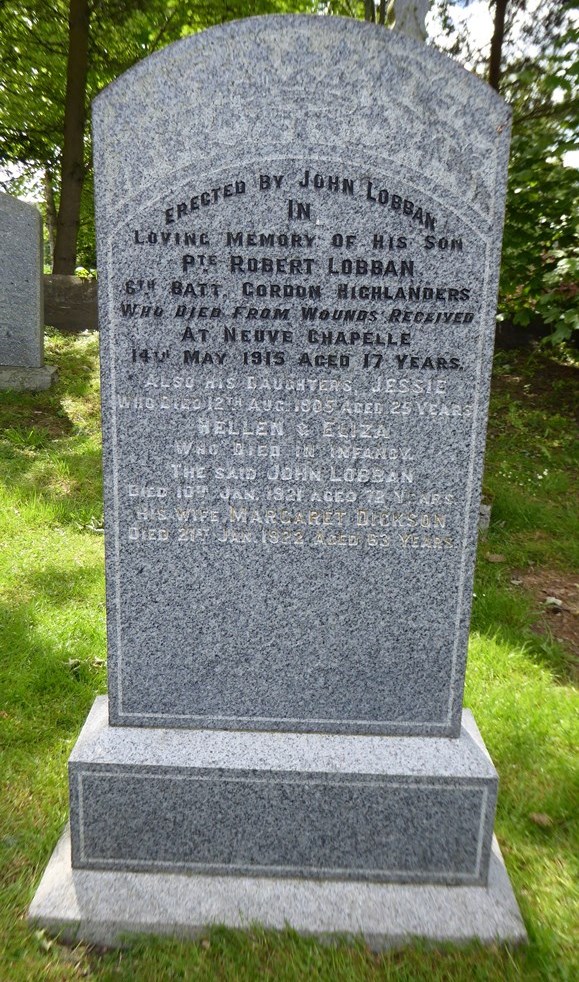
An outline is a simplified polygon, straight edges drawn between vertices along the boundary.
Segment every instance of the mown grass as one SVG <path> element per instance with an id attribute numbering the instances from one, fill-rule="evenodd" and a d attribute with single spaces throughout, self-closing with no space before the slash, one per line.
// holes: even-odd
<path id="1" fill-rule="evenodd" d="M 102 514 L 97 356 L 98 340 L 93 334 L 67 339 L 55 334 L 47 340 L 47 361 L 60 367 L 60 380 L 54 392 L 34 394 L 0 394 L 2 485 L 0 492 L 0 739 L 2 792 L 0 810 L 0 982 L 39 980 L 270 980 L 431 980 L 574 979 L 578 977 L 577 802 L 578 699 L 571 680 L 569 651 L 551 637 L 534 634 L 534 601 L 513 576 L 513 570 L 553 568 L 565 574 L 577 568 L 577 519 L 574 507 L 576 448 L 573 443 L 570 369 L 543 357 L 497 357 L 484 490 L 494 503 L 491 527 L 479 550 L 466 695 L 501 776 L 497 831 L 529 933 L 527 948 L 414 946 L 374 955 L 360 942 L 326 946 L 287 932 L 213 930 L 198 943 L 142 938 L 128 950 L 103 952 L 80 945 L 72 950 L 28 928 L 25 910 L 67 816 L 66 760 L 95 695 L 106 688 Z"/>

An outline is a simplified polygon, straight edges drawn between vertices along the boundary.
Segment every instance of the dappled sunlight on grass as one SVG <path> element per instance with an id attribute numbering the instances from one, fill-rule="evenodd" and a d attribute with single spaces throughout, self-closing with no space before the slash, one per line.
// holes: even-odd
<path id="1" fill-rule="evenodd" d="M 82 509 L 89 503 L 96 510 L 102 510 L 102 480 L 100 446 L 76 440 L 72 448 L 64 444 L 58 455 L 44 449 L 34 455 L 28 452 L 13 453 L 5 468 L 2 481 L 8 489 L 13 489 L 15 500 L 22 503 L 29 502 L 47 505 L 51 503 L 55 506 L 55 513 L 65 521 L 67 517 L 72 518 L 77 510 Z M 63 498 L 70 498 L 74 491 L 74 499 L 63 508 L 59 507 Z"/>
<path id="2" fill-rule="evenodd" d="M 105 655 L 104 611 L 99 615 L 93 606 L 75 606 L 72 619 L 68 611 L 55 616 L 46 607 L 39 609 L 33 601 L 18 606 L 12 603 L 7 609 L 0 605 L 1 628 L 0 641 L 2 656 L 0 663 L 0 685 L 4 692 L 10 692 L 10 699 L 0 717 L 0 731 L 4 747 L 16 742 L 30 742 L 33 747 L 60 728 L 70 726 L 78 717 L 78 708 L 81 701 L 88 710 L 94 689 L 104 687 L 105 681 L 103 668 Z M 35 708 L 43 707 L 43 711 L 35 712 Z"/>
<path id="3" fill-rule="evenodd" d="M 3 461 L 2 482 L 9 494 L 4 503 L 8 516 L 27 528 L 69 523 L 81 527 L 91 525 L 94 517 L 102 526 L 102 494 L 98 370 L 98 337 L 93 333 L 74 338 L 52 335 L 47 340 L 46 361 L 59 367 L 59 381 L 53 389 L 39 393 L 0 393 L 0 412 L 3 422 L 0 432 L 0 452 Z"/>
<path id="4" fill-rule="evenodd" d="M 577 803 L 579 795 L 579 774 L 577 766 L 577 748 L 579 744 L 579 718 L 576 693 L 571 687 L 558 684 L 556 676 L 547 666 L 536 662 L 523 642 L 515 647 L 503 637 L 475 634 L 471 636 L 464 703 L 472 709 L 490 754 L 499 773 L 499 794 L 496 829 L 527 924 L 541 910 L 541 919 L 560 934 L 560 944 L 571 956 L 573 944 L 567 925 L 579 921 L 578 864 L 576 845 Z"/>

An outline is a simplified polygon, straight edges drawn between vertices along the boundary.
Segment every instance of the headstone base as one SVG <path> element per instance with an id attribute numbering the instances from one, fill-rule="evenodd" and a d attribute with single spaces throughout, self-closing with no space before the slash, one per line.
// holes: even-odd
<path id="1" fill-rule="evenodd" d="M 0 366 L 0 390 L 25 391 L 41 391 L 49 389 L 57 379 L 58 373 L 56 367 L 46 366 L 36 367 L 14 366 Z"/>
<path id="2" fill-rule="evenodd" d="M 72 861 L 74 868 L 301 878 L 486 885 L 498 778 L 470 713 L 466 710 L 459 738 L 342 735 L 336 734 L 163 729 L 109 726 L 106 697 L 97 698 L 69 761 Z"/>
<path id="3" fill-rule="evenodd" d="M 146 932 L 194 937 L 216 924 L 245 928 L 257 923 L 276 929 L 287 927 L 322 938 L 362 935 L 373 948 L 385 947 L 415 936 L 434 941 L 524 941 L 525 931 L 497 843 L 492 838 L 497 777 L 471 714 L 466 710 L 458 739 L 159 729 L 109 726 L 107 697 L 97 697 L 69 761 L 72 837 L 67 830 L 55 850 L 30 908 L 29 917 L 37 925 L 67 940 L 118 946 L 125 934 Z"/>
<path id="4" fill-rule="evenodd" d="M 324 940 L 362 937 L 373 950 L 394 946 L 419 938 L 432 942 L 525 943 L 526 932 L 496 838 L 493 842 L 487 887 L 441 886 L 248 877 L 119 872 L 71 869 L 70 838 L 66 830 L 49 863 L 28 913 L 30 922 L 69 943 L 84 942 L 108 946 L 128 944 L 130 934 L 150 934 L 197 938 L 215 925 L 246 929 L 257 923 L 271 929 L 292 928 L 304 935 L 312 935 Z"/>

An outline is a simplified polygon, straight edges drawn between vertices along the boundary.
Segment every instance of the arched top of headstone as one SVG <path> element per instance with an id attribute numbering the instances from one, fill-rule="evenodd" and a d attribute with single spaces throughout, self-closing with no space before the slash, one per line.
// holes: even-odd
<path id="1" fill-rule="evenodd" d="M 491 221 L 498 147 L 509 120 L 509 109 L 489 86 L 446 56 L 394 31 L 346 18 L 289 15 L 258 17 L 215 27 L 175 43 L 143 60 L 105 89 L 94 102 L 96 173 L 101 202 L 109 222 L 128 201 L 167 187 L 167 180 L 181 181 L 193 170 L 209 171 L 233 158 L 238 162 L 290 153 L 292 149 L 324 148 L 347 159 L 383 159 L 386 143 L 390 160 L 424 173 L 482 218 Z"/>

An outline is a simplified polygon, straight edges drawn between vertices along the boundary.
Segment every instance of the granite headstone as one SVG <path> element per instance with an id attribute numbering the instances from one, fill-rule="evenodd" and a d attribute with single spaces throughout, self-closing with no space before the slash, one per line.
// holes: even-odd
<path id="1" fill-rule="evenodd" d="M 211 33 L 205 42 L 229 76 L 226 93 L 204 57 L 193 65 L 188 43 L 138 65 L 96 100 L 94 111 L 108 543 L 109 653 L 111 722 L 128 724 L 368 733 L 459 734 L 494 322 L 509 112 L 491 90 L 448 60 L 402 39 L 372 35 L 376 52 L 371 73 L 356 24 L 287 21 L 279 38 L 269 20 L 237 27 L 234 54 Z M 363 70 L 372 95 L 350 83 Z"/>
<path id="2" fill-rule="evenodd" d="M 274 877 L 283 898 L 285 877 L 357 882 L 358 930 L 369 933 L 367 900 L 383 882 L 437 885 L 439 902 L 458 910 L 469 888 L 496 899 L 489 875 L 497 778 L 471 717 L 463 716 L 462 701 L 492 350 L 510 113 L 493 91 L 451 61 L 416 42 L 366 24 L 333 18 L 267 17 L 219 27 L 178 43 L 140 63 L 97 98 L 93 113 L 98 244 L 106 522 L 109 703 L 96 703 L 70 761 L 72 868 L 56 875 L 74 877 L 87 870 L 98 893 L 109 875 L 164 877 L 170 893 L 182 874 L 228 876 L 245 917 L 256 915 L 243 877 Z M 416 894 L 421 934 L 437 937 L 427 905 Z M 505 875 L 514 920 L 494 937 L 524 935 Z M 188 911 L 170 921 L 187 931 L 198 915 Z M 102 938 L 89 917 L 85 912 L 83 934 Z M 132 905 L 123 923 L 143 926 Z M 383 922 L 383 939 L 404 927 Z M 470 933 L 483 936 L 475 917 Z"/>
<path id="3" fill-rule="evenodd" d="M 37 207 L 2 192 L 0 196 L 0 389 L 47 389 L 55 377 L 56 370 L 44 365 L 42 270 L 42 220 Z"/>

